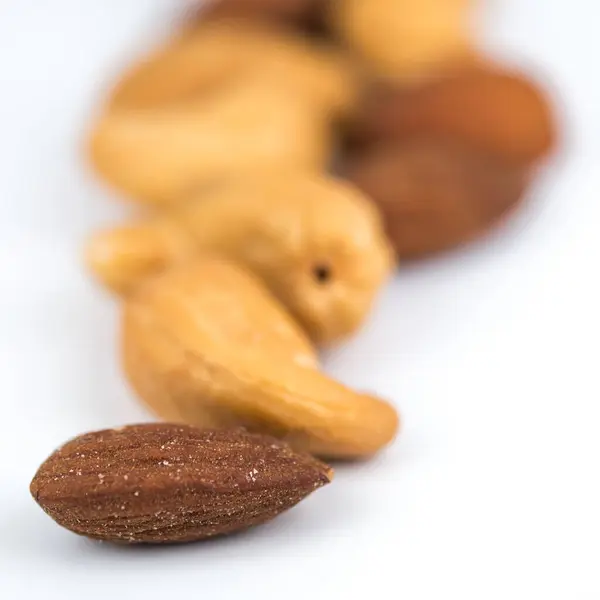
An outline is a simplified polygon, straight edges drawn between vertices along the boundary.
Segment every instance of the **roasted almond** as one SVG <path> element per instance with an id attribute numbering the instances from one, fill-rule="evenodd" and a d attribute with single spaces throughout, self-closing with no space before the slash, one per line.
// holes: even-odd
<path id="1" fill-rule="evenodd" d="M 30 486 L 31 493 L 43 510 L 60 525 L 78 534 L 94 539 L 127 543 L 162 543 L 189 542 L 242 530 L 268 521 L 295 505 L 316 489 L 330 482 L 333 470 L 314 458 L 293 452 L 286 444 L 269 437 L 250 434 L 241 429 L 216 431 L 169 424 L 145 424 L 91 433 L 77 437 L 56 451 L 41 465 Z"/>
<path id="2" fill-rule="evenodd" d="M 357 119 L 356 137 L 372 141 L 403 141 L 410 138 L 426 136 L 442 136 L 470 145 L 481 152 L 495 154 L 504 161 L 526 166 L 540 160 L 552 150 L 556 143 L 556 133 L 553 111 L 545 93 L 538 84 L 524 74 L 502 70 L 498 67 L 481 65 L 475 68 L 454 71 L 427 84 L 413 88 L 381 86 L 375 88 L 365 101 L 361 114 Z"/>
<path id="3" fill-rule="evenodd" d="M 390 239 L 401 259 L 413 259 L 454 248 L 482 235 L 512 212 L 522 202 L 530 176 L 527 170 L 454 141 L 435 139 L 414 139 L 373 149 L 357 154 L 347 168 L 347 176 L 375 201 L 382 212 Z"/>

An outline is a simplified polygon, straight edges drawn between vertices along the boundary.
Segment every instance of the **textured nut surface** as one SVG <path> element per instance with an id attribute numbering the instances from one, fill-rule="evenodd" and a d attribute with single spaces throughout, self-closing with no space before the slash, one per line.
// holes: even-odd
<path id="1" fill-rule="evenodd" d="M 393 407 L 379 399 L 352 391 L 315 370 L 288 358 L 293 350 L 284 351 L 282 329 L 292 329 L 289 317 L 257 279 L 225 260 L 205 258 L 169 271 L 142 286 L 126 300 L 123 321 L 123 362 L 126 375 L 141 398 L 163 419 L 205 427 L 223 427 L 242 426 L 252 431 L 270 434 L 288 441 L 293 447 L 323 456 L 351 458 L 373 454 L 393 440 L 398 427 L 398 417 Z"/>
<path id="2" fill-rule="evenodd" d="M 471 4 L 469 0 L 334 0 L 331 19 L 340 36 L 365 64 L 370 71 L 381 77 L 402 82 L 411 82 L 428 77 L 429 73 L 468 58 L 472 52 L 467 25 L 468 9 Z"/>
<path id="3" fill-rule="evenodd" d="M 362 325 L 381 287 L 392 270 L 392 255 L 380 215 L 370 201 L 349 184 L 321 176 L 271 174 L 263 178 L 245 178 L 213 189 L 158 217 L 123 228 L 100 233 L 91 240 L 88 249 L 88 262 L 92 270 L 104 284 L 121 293 L 131 291 L 145 278 L 193 256 L 209 252 L 228 257 L 246 266 L 259 276 L 318 343 L 331 343 L 349 335 Z"/>
<path id="4" fill-rule="evenodd" d="M 284 88 L 280 88 L 262 79 L 241 81 L 201 100 L 182 106 L 158 109 L 113 111 L 106 114 L 96 126 L 91 138 L 90 151 L 92 162 L 100 175 L 132 199 L 156 205 L 165 205 L 179 200 L 191 189 L 234 175 L 259 173 L 266 170 L 291 171 L 319 171 L 328 161 L 330 148 L 329 131 L 323 115 Z"/>
<path id="5" fill-rule="evenodd" d="M 316 105 L 330 115 L 349 112 L 356 103 L 359 82 L 353 66 L 343 53 L 329 45 L 311 41 L 286 29 L 248 19 L 203 19 L 181 32 L 152 54 L 124 74 L 109 100 L 109 110 L 122 108 L 131 109 L 155 108 L 192 101 L 219 85 L 234 83 L 241 78 L 261 76 L 282 88 L 288 88 L 299 98 Z"/>
<path id="6" fill-rule="evenodd" d="M 358 120 L 359 133 L 368 140 L 403 140 L 409 137 L 426 135 L 450 137 L 473 146 L 484 152 L 496 154 L 502 159 L 517 164 L 527 165 L 545 156 L 555 145 L 555 126 L 551 108 L 541 89 L 526 77 L 516 73 L 504 72 L 494 67 L 481 65 L 477 68 L 463 69 L 414 89 L 381 89 L 367 101 Z"/>
<path id="7" fill-rule="evenodd" d="M 449 249 L 469 241 L 485 232 L 519 204 L 527 185 L 528 175 L 525 170 L 506 164 L 494 157 L 484 155 L 468 147 L 448 141 L 415 139 L 398 145 L 371 150 L 356 158 L 348 169 L 348 177 L 375 200 L 382 211 L 390 237 L 400 258 L 415 258 Z"/>
<path id="8" fill-rule="evenodd" d="M 332 469 L 309 456 L 295 453 L 286 445 L 272 438 L 250 434 L 242 430 L 226 431 L 199 430 L 182 425 L 146 424 L 96 432 L 77 437 L 52 454 L 40 467 L 30 486 L 32 495 L 45 512 L 62 526 L 78 534 L 101 540 L 128 543 L 161 543 L 188 542 L 235 532 L 270 520 L 296 504 L 316 489 L 330 483 Z"/>

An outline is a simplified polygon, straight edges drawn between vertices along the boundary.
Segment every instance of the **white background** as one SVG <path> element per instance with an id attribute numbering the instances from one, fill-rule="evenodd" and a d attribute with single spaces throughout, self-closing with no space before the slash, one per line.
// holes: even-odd
<path id="1" fill-rule="evenodd" d="M 166 24 L 173 4 L 170 0 L 0 0 L 0 593 L 7 600 L 35 597 L 68 599 L 121 598 L 349 598 L 600 599 L 600 396 L 599 349 L 600 103 L 598 9 L 595 0 L 498 0 L 486 11 L 487 42 L 495 51 L 526 60 L 545 74 L 564 100 L 565 152 L 538 183 L 524 212 L 491 238 L 465 251 L 404 269 L 383 295 L 377 311 L 362 335 L 326 358 L 327 370 L 349 383 L 391 397 L 403 412 L 406 427 L 398 443 L 371 463 L 340 468 L 335 482 L 274 523 L 238 537 L 184 547 L 132 550 L 88 542 L 58 528 L 30 499 L 27 486 L 39 463 L 60 443 L 83 431 L 148 419 L 121 379 L 116 352 L 118 306 L 90 282 L 80 263 L 80 246 L 89 230 L 120 218 L 124 208 L 86 172 L 79 146 L 102 91 L 130 56 Z"/>

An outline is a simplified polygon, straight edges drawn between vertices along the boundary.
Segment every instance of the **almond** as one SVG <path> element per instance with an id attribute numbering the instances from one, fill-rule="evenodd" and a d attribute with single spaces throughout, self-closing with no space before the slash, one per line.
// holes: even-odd
<path id="1" fill-rule="evenodd" d="M 522 166 L 528 166 L 546 157 L 556 145 L 557 137 L 554 115 L 546 94 L 539 85 L 526 75 L 503 70 L 498 67 L 481 65 L 477 67 L 458 71 L 416 88 L 389 87 L 383 86 L 374 89 L 364 104 L 363 109 L 357 120 L 357 137 L 377 141 L 401 141 L 411 138 L 426 136 L 448 137 L 472 146 L 481 152 L 495 154 L 501 159 Z"/>
<path id="2" fill-rule="evenodd" d="M 412 139 L 392 145 L 384 145 L 357 154 L 347 167 L 347 176 L 375 201 L 384 216 L 389 237 L 401 259 L 413 259 L 451 249 L 481 236 L 511 213 L 523 200 L 530 176 L 526 169 L 518 167 L 454 141 L 437 139 Z"/>
<path id="3" fill-rule="evenodd" d="M 60 525 L 80 535 L 99 540 L 128 543 L 162 543 L 189 542 L 242 530 L 268 521 L 295 505 L 316 489 L 331 482 L 332 469 L 312 457 L 293 452 L 287 445 L 270 437 L 250 434 L 241 429 L 224 431 L 202 430 L 182 425 L 162 424 L 145 424 L 91 433 L 77 437 L 52 454 L 40 467 L 30 486 L 31 493 L 42 509 Z"/>

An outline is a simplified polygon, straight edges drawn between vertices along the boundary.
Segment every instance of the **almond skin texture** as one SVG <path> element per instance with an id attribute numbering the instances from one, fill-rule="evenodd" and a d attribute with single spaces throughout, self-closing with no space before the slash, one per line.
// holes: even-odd
<path id="1" fill-rule="evenodd" d="M 384 217 L 390 239 L 401 259 L 414 259 L 454 248 L 482 235 L 518 206 L 523 197 L 529 178 L 527 171 L 451 141 L 414 139 L 400 144 L 373 149 L 356 156 L 347 169 L 347 176 L 377 203 Z"/>
<path id="2" fill-rule="evenodd" d="M 472 146 L 482 152 L 496 155 L 501 159 L 514 164 L 528 166 L 545 157 L 556 144 L 555 124 L 551 108 L 542 90 L 525 75 L 503 71 L 493 66 L 480 66 L 458 71 L 419 87 L 411 89 L 379 86 L 367 99 L 357 120 L 358 137 L 378 143 L 385 141 L 402 141 L 410 137 L 431 136 L 448 137 Z"/>
<path id="3" fill-rule="evenodd" d="M 332 475 L 331 468 L 309 456 L 295 453 L 286 445 L 272 438 L 250 434 L 242 430 L 219 431 L 201 430 L 181 425 L 161 424 L 147 424 L 91 433 L 75 438 L 56 451 L 41 465 L 30 486 L 31 494 L 44 511 L 60 525 L 76 533 L 90 538 L 112 542 L 157 544 L 195 541 L 239 531 L 268 521 L 295 505 L 312 492 L 330 482 Z"/>
<path id="4" fill-rule="evenodd" d="M 272 435 L 289 443 L 295 449 L 324 457 L 350 459 L 370 456 L 389 444 L 398 432 L 398 415 L 390 404 L 373 396 L 356 392 L 326 376 L 305 359 L 295 358 L 300 347 L 292 319 L 259 280 L 234 263 L 222 259 L 206 257 L 170 270 L 148 281 L 125 300 L 122 338 L 124 371 L 129 381 L 142 400 L 166 421 L 213 428 L 243 427 L 250 431 Z"/>

